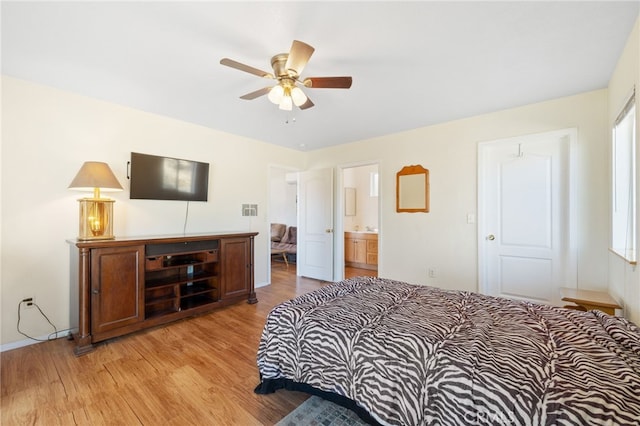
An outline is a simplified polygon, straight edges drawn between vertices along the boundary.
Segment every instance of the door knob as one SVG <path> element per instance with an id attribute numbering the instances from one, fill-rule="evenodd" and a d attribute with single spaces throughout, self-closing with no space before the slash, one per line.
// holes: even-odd
<path id="1" fill-rule="evenodd" d="M 492 234 L 491 234 L 487 236 L 487 240 L 493 241 L 494 239 L 495 241 L 495 236 Z"/>
<path id="2" fill-rule="evenodd" d="M 324 231 L 327 233 L 332 233 L 333 231 L 334 230 L 329 228 Z"/>

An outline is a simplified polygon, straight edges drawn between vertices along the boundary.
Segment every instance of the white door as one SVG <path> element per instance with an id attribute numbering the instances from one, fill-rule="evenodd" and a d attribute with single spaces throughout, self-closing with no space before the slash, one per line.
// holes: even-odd
<path id="1" fill-rule="evenodd" d="M 333 169 L 323 169 L 303 172 L 299 173 L 298 190 L 298 236 L 297 259 L 297 275 L 328 281 L 333 281 L 333 249 L 334 245 L 333 218 Z"/>
<path id="2" fill-rule="evenodd" d="M 559 131 L 479 144 L 478 212 L 479 216 L 478 234 L 480 291 L 486 294 L 561 306 L 560 287 L 576 287 L 576 250 L 573 241 L 575 222 L 573 197 L 571 148 L 576 139 L 576 129 Z"/>

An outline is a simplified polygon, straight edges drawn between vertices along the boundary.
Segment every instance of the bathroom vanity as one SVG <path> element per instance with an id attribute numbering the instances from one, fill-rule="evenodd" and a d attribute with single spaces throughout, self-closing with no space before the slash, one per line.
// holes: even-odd
<path id="1" fill-rule="evenodd" d="M 375 232 L 367 232 L 355 231 L 353 232 L 345 232 L 345 266 L 373 270 L 377 270 L 378 260 L 378 234 Z"/>

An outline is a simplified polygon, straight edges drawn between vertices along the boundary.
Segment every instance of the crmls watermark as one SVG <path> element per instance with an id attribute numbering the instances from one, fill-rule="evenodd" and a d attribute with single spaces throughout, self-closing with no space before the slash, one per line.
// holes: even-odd
<path id="1" fill-rule="evenodd" d="M 465 423 L 470 424 L 496 424 L 507 425 L 515 423 L 515 418 L 514 413 L 510 411 L 506 412 L 495 412 L 479 411 L 474 413 L 466 413 L 464 416 Z"/>

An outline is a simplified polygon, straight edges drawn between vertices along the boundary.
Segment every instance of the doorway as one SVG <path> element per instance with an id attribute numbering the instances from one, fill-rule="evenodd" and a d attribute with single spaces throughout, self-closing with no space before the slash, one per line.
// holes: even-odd
<path id="1" fill-rule="evenodd" d="M 341 260 L 343 277 L 358 275 L 377 276 L 379 261 L 379 249 L 380 222 L 379 205 L 379 182 L 378 163 L 352 166 L 342 168 L 342 209 L 338 214 L 342 219 L 343 235 L 339 236 L 343 242 L 343 256 Z"/>
<path id="2" fill-rule="evenodd" d="M 572 152 L 578 135 L 575 128 L 558 131 L 507 139 L 479 144 L 478 154 L 478 206 L 479 218 L 478 235 L 480 291 L 486 294 L 554 305 L 562 305 L 560 287 L 577 287 L 577 268 L 575 238 L 575 196 Z"/>
<path id="3" fill-rule="evenodd" d="M 274 282 L 272 277 L 274 270 L 295 272 L 297 256 L 289 247 L 285 246 L 289 240 L 295 241 L 297 236 L 290 230 L 297 229 L 297 173 L 295 169 L 277 166 L 269 166 L 269 214 L 270 232 L 268 258 L 270 282 Z M 277 243 L 282 243 L 282 247 L 287 247 L 287 250 L 281 250 Z"/>

